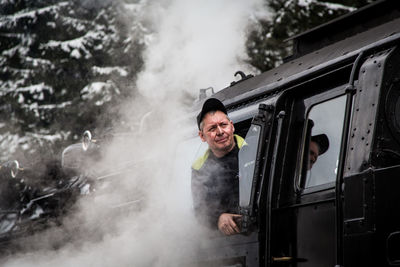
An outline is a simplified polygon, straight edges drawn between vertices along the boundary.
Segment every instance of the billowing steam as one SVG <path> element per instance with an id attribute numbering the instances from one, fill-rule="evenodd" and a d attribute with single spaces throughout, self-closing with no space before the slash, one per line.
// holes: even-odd
<path id="1" fill-rule="evenodd" d="M 177 266 L 177 259 L 188 258 L 195 252 L 196 242 L 202 234 L 193 216 L 191 209 L 190 178 L 190 163 L 195 157 L 190 150 L 186 150 L 180 146 L 190 134 L 195 133 L 196 125 L 187 107 L 198 95 L 198 89 L 211 86 L 218 90 L 228 85 L 234 79 L 233 75 L 238 69 L 249 73 L 249 68 L 244 62 L 246 28 L 253 15 L 261 9 L 261 0 L 206 0 L 202 1 L 190 0 L 167 0 L 165 1 L 150 1 L 146 6 L 144 18 L 154 33 L 145 53 L 145 67 L 138 79 L 137 86 L 141 95 L 124 107 L 127 120 L 138 125 L 133 134 L 124 140 L 117 139 L 107 152 L 106 161 L 115 160 L 121 162 L 128 160 L 135 161 L 134 172 L 128 173 L 123 181 L 119 181 L 114 184 L 113 192 L 104 199 L 99 197 L 95 200 L 83 203 L 80 210 L 65 222 L 65 228 L 49 231 L 30 240 L 28 245 L 36 248 L 33 253 L 16 255 L 3 259 L 0 265 L 9 267 L 40 266 Z M 112 216 L 102 209 L 105 205 L 118 205 L 122 200 L 138 201 L 137 209 L 129 210 L 120 207 L 124 216 Z M 58 240 L 57 244 L 45 241 L 46 237 Z M 61 232 L 68 232 L 71 236 L 66 239 Z M 76 222 L 82 224 L 81 228 L 76 227 Z M 111 194 L 116 198 L 110 199 Z"/>
<path id="2" fill-rule="evenodd" d="M 245 54 L 245 49 L 244 45 L 246 30 L 250 17 L 257 7 L 257 0 L 249 1 L 232 1 L 226 0 L 214 1 L 210 0 L 202 1 L 195 1 L 175 0 L 165 6 L 159 3 L 151 5 L 150 10 L 156 23 L 155 29 L 158 33 L 146 54 L 145 60 L 146 64 L 146 69 L 142 74 L 138 82 L 138 86 L 142 93 L 151 99 L 163 99 L 170 94 L 175 95 L 186 91 L 197 95 L 196 89 L 211 86 L 217 89 L 225 88 L 233 78 L 233 74 L 240 69 L 247 72 L 248 66 L 244 64 Z"/>

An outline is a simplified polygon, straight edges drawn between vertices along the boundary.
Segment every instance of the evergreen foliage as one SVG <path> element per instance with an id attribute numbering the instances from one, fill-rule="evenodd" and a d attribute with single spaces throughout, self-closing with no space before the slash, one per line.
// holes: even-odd
<path id="1" fill-rule="evenodd" d="M 110 113 L 115 120 L 118 106 L 124 99 L 132 96 L 135 91 L 133 86 L 136 75 L 142 66 L 141 52 L 144 46 L 143 37 L 146 33 L 145 29 L 135 18 L 140 9 L 140 3 L 131 2 L 88 0 L 2 0 L 0 6 L 0 162 L 10 158 L 21 158 L 21 155 L 54 154 L 58 153 L 60 148 L 80 138 L 83 129 L 106 128 L 113 124 Z"/>
<path id="2" fill-rule="evenodd" d="M 265 0 L 265 5 L 271 12 L 271 18 L 260 18 L 249 33 L 246 46 L 250 64 L 262 72 L 273 68 L 281 64 L 284 58 L 292 54 L 292 43 L 284 40 L 288 38 L 322 24 L 374 1 L 372 0 L 347 0 L 343 1 L 335 0 Z"/>

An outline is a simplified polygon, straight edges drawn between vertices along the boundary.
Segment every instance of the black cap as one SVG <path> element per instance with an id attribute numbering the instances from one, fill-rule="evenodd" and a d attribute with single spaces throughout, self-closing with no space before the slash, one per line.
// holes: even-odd
<path id="1" fill-rule="evenodd" d="M 225 107 L 221 101 L 215 98 L 208 98 L 204 103 L 201 111 L 198 115 L 197 118 L 197 122 L 199 130 L 200 130 L 200 124 L 202 121 L 202 120 L 207 113 L 211 111 L 221 111 L 226 114 L 227 114 L 226 108 Z"/>
<path id="2" fill-rule="evenodd" d="M 329 146 L 329 140 L 326 134 L 320 134 L 311 137 L 311 141 L 316 142 L 318 144 L 319 148 L 319 155 L 320 155 L 324 153 L 328 150 Z"/>

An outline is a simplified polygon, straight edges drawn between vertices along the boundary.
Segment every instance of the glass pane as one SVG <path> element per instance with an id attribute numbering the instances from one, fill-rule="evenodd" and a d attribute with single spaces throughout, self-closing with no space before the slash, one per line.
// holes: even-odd
<path id="1" fill-rule="evenodd" d="M 249 205 L 250 201 L 254 172 L 256 157 L 258 146 L 258 142 L 260 137 L 261 127 L 257 125 L 252 125 L 246 135 L 245 140 L 245 145 L 240 149 L 239 154 L 239 203 L 241 207 L 245 207 Z"/>
<path id="2" fill-rule="evenodd" d="M 336 180 L 342 134 L 346 100 L 346 96 L 342 96 L 337 98 L 324 102 L 315 106 L 310 110 L 308 119 L 309 127 L 311 127 L 311 133 L 309 137 L 309 142 L 307 171 L 307 175 L 305 185 L 306 188 L 332 182 Z"/>

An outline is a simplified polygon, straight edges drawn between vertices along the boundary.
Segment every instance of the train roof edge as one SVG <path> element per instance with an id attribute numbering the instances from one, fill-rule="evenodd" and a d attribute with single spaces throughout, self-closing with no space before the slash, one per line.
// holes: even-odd
<path id="1" fill-rule="evenodd" d="M 314 35 L 319 31 L 335 25 L 340 25 L 341 21 L 351 20 L 350 16 L 363 13 L 363 16 L 378 7 L 382 10 L 392 10 L 390 17 L 380 21 L 375 20 L 374 24 L 362 29 L 359 27 L 355 33 L 337 41 L 317 49 L 293 58 L 277 67 L 248 79 L 240 81 L 217 92 L 212 96 L 219 99 L 227 106 L 228 110 L 242 104 L 250 99 L 272 94 L 298 82 L 302 79 L 331 67 L 336 63 L 347 60 L 350 64 L 361 51 L 370 49 L 377 46 L 382 45 L 389 44 L 400 39 L 400 1 L 394 0 L 388 0 L 384 1 L 378 1 L 365 7 L 361 10 L 353 12 L 329 23 L 320 26 L 295 38 L 304 38 L 307 36 Z M 379 11 L 376 16 L 380 17 Z"/>
<path id="2" fill-rule="evenodd" d="M 303 55 L 311 52 L 354 35 L 390 21 L 400 16 L 400 1 L 396 0 L 379 0 L 356 10 L 339 17 L 321 25 L 299 34 L 292 36 L 286 40 L 293 40 L 293 55 L 287 59 L 297 58 Z"/>

